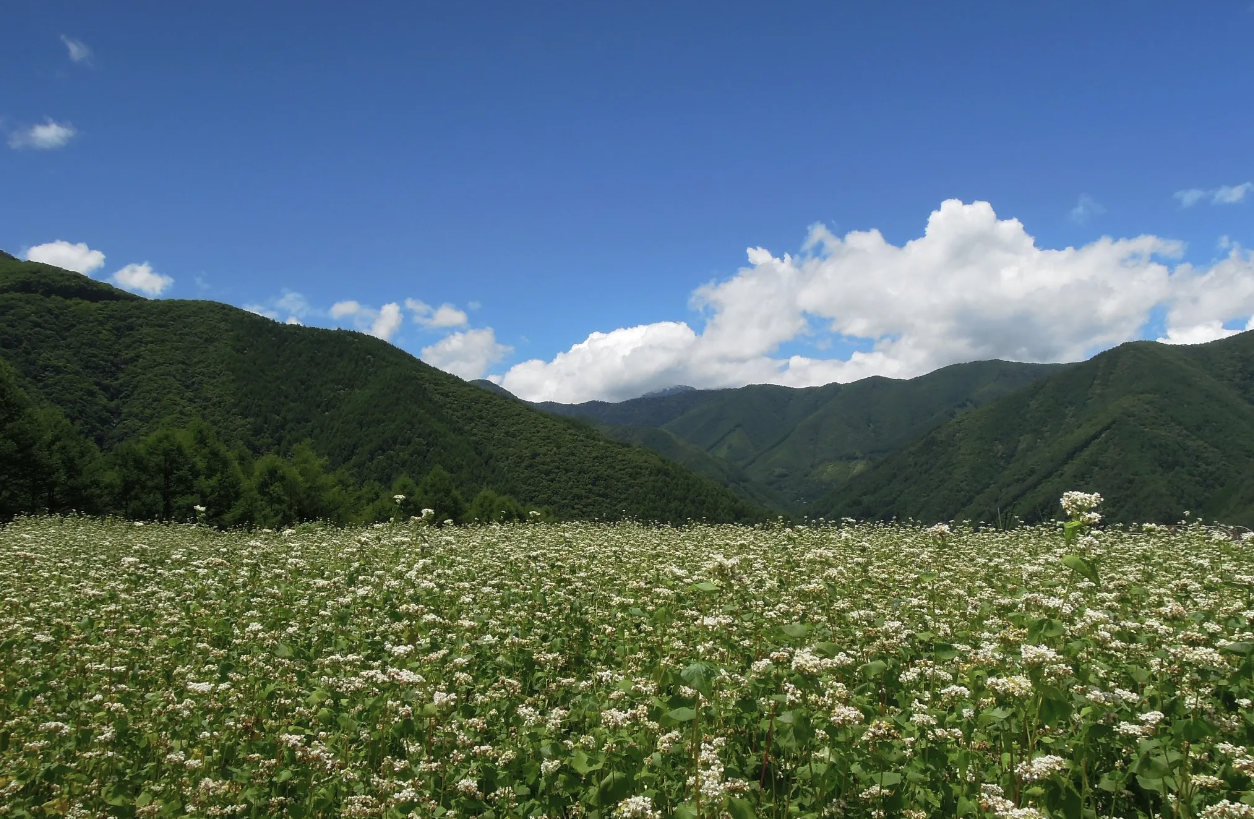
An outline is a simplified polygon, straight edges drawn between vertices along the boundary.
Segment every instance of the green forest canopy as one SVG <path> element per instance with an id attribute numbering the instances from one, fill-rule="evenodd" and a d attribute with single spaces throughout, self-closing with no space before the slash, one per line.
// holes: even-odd
<path id="1" fill-rule="evenodd" d="M 149 301 L 71 271 L 0 258 L 0 356 L 13 366 L 12 386 L 37 413 L 59 412 L 68 427 L 98 451 L 116 475 L 121 458 L 154 435 L 211 437 L 230 453 L 245 476 L 268 456 L 277 456 L 297 470 L 315 459 L 343 486 L 369 492 L 407 480 L 420 487 L 439 467 L 469 509 L 485 489 L 528 510 L 546 510 L 558 518 L 613 519 L 627 517 L 676 523 L 688 520 L 757 521 L 771 516 L 717 484 L 641 448 L 609 440 L 582 421 L 552 417 L 509 398 L 491 394 L 429 366 L 387 343 L 357 332 L 288 326 L 227 305 L 205 301 Z M 100 488 L 109 470 L 91 473 Z M 361 497 L 345 509 L 369 507 Z"/>

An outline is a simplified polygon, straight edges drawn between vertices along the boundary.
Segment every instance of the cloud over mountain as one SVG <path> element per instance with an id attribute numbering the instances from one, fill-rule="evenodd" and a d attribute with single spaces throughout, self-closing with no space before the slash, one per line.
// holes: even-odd
<path id="1" fill-rule="evenodd" d="M 481 378 L 490 367 L 502 360 L 513 348 L 497 342 L 493 328 L 481 328 L 452 333 L 439 341 L 422 349 L 421 358 L 433 366 L 466 379 Z"/>
<path id="2" fill-rule="evenodd" d="M 105 255 L 100 251 L 91 249 L 86 243 L 72 243 L 60 240 L 30 247 L 25 254 L 28 260 L 47 264 L 84 274 L 88 274 L 104 265 Z"/>
<path id="3" fill-rule="evenodd" d="M 999 219 L 989 203 L 948 200 L 930 215 L 923 235 L 896 247 L 875 230 L 849 232 L 841 238 L 820 225 L 812 229 L 799 256 L 776 256 L 761 247 L 747 250 L 749 265 L 726 281 L 709 283 L 693 292 L 692 303 L 707 315 L 700 332 L 683 322 L 664 322 L 595 333 L 549 361 L 535 359 L 513 366 L 502 378 L 503 387 L 528 400 L 626 399 L 676 382 L 706 388 L 759 383 L 805 386 L 875 376 L 912 377 L 952 363 L 991 358 L 1038 362 L 1079 361 L 1096 350 L 1138 337 L 1155 307 L 1166 306 L 1168 336 L 1194 339 L 1254 314 L 1254 259 L 1239 247 L 1209 269 L 1169 264 L 1184 252 L 1181 243 L 1153 236 L 1116 239 L 1106 237 L 1078 248 L 1042 249 L 1017 219 Z M 865 348 L 840 359 L 778 354 L 782 344 L 807 339 L 857 340 Z"/>
<path id="4" fill-rule="evenodd" d="M 122 288 L 152 297 L 159 296 L 175 282 L 171 277 L 155 272 L 149 263 L 145 262 L 140 264 L 129 264 L 113 274 L 110 279 L 113 283 Z"/>

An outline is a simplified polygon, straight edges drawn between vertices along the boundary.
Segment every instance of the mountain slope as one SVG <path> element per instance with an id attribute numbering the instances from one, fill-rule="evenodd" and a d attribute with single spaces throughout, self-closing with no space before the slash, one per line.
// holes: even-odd
<path id="1" fill-rule="evenodd" d="M 609 440 L 584 423 L 536 411 L 518 401 L 484 391 L 425 364 L 389 344 L 359 333 L 287 326 L 223 304 L 201 301 L 148 301 L 57 267 L 0 258 L 0 354 L 15 367 L 28 393 L 59 407 L 76 427 L 105 450 L 169 423 L 184 425 L 196 418 L 209 422 L 228 443 L 259 453 L 284 450 L 305 439 L 335 467 L 344 466 L 357 478 L 387 484 L 402 474 L 417 478 L 441 464 L 468 496 L 484 486 L 512 495 L 530 506 L 549 506 L 562 517 L 617 518 L 624 514 L 676 523 L 691 518 L 756 521 L 766 515 L 718 485 L 638 447 Z"/>
<path id="2" fill-rule="evenodd" d="M 599 423 L 631 428 L 654 427 L 668 433 L 718 461 L 743 478 L 739 492 L 753 486 L 754 499 L 777 498 L 776 508 L 807 510 L 807 504 L 940 423 L 1055 372 L 1060 366 L 987 361 L 954 365 L 908 381 L 874 377 L 851 383 L 800 389 L 769 385 L 755 385 L 736 389 L 684 392 L 658 397 L 647 396 L 619 403 L 591 402 L 575 405 L 537 404 L 547 411 L 588 418 Z M 642 444 L 673 458 L 675 445 L 666 438 L 632 433 Z"/>
<path id="3" fill-rule="evenodd" d="M 739 468 L 718 457 L 712 455 L 663 428 L 626 425 L 618 426 L 599 424 L 595 427 L 609 437 L 625 442 L 639 445 L 683 466 L 692 471 L 728 488 L 739 497 L 757 505 L 782 511 L 789 508 L 790 504 L 784 497 L 770 488 L 750 478 Z"/>
<path id="4" fill-rule="evenodd" d="M 954 519 L 995 520 L 1000 513 L 1032 520 L 1056 516 L 1059 495 L 1072 488 L 1100 492 L 1106 500 L 1103 510 L 1109 520 L 1176 522 L 1187 511 L 1231 523 L 1254 524 L 1254 333 L 1243 334 L 1197 347 L 1175 347 L 1149 342 L 1127 343 L 948 422 L 893 454 L 814 505 L 821 514 L 876 518 L 911 517 L 926 521 Z"/>
<path id="5" fill-rule="evenodd" d="M 720 399 L 736 391 L 732 390 L 693 390 L 663 395 L 649 395 L 620 402 L 590 401 L 577 404 L 565 404 L 554 402 L 537 402 L 532 405 L 549 413 L 592 419 L 600 423 L 620 426 L 661 427 L 703 404 Z"/>

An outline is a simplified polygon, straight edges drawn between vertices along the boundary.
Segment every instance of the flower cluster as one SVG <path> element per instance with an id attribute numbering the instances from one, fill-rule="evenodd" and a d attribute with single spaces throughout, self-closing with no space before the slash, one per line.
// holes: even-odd
<path id="1" fill-rule="evenodd" d="M 576 523 L 442 528 L 417 521 L 351 531 L 312 526 L 281 532 L 216 532 L 202 527 L 51 518 L 17 520 L 0 531 L 0 816 L 159 816 L 546 817 L 641 819 L 806 815 L 838 817 L 983 815 L 1021 818 L 1070 815 L 1077 793 L 1096 816 L 1245 816 L 1254 782 L 1251 656 L 1254 638 L 1254 549 L 1202 524 L 1111 529 L 1085 542 L 1080 563 L 1055 525 L 1007 529 L 816 522 L 803 525 L 663 527 Z M 1101 498 L 1086 494 L 1063 499 L 1069 516 L 1092 514 Z"/>

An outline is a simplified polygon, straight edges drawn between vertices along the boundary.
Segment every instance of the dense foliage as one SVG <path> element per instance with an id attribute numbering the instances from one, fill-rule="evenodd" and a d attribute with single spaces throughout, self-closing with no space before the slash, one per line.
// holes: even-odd
<path id="1" fill-rule="evenodd" d="M 896 452 L 813 506 L 811 514 L 886 519 L 896 516 L 927 521 L 962 519 L 991 521 L 1019 517 L 1032 521 L 1051 515 L 1059 492 L 1078 485 L 1103 494 L 1111 520 L 1174 523 L 1189 512 L 1233 524 L 1254 525 L 1254 333 L 1244 333 L 1208 344 L 1182 347 L 1141 341 L 1122 345 L 959 417 Z"/>
<path id="2" fill-rule="evenodd" d="M 1069 526 L 973 531 L 871 525 L 783 528 L 550 524 L 437 529 L 417 524 L 245 534 L 185 525 L 140 526 L 82 519 L 22 519 L 0 531 L 0 816 L 550 817 L 718 819 L 853 817 L 1246 817 L 1254 815 L 1254 554 L 1251 543 L 1202 526 L 1083 533 L 1093 514 L 1079 495 Z"/>
<path id="3" fill-rule="evenodd" d="M 0 258 L 0 356 L 17 369 L 17 384 L 39 410 L 55 410 L 93 446 L 107 454 L 163 429 L 189 429 L 194 423 L 206 423 L 227 449 L 257 458 L 272 454 L 292 463 L 301 442 L 326 460 L 328 472 L 343 471 L 355 484 L 388 487 L 405 476 L 419 481 L 440 466 L 462 498 L 473 499 L 483 490 L 514 498 L 529 510 L 547 508 L 561 518 L 737 521 L 764 519 L 767 513 L 735 497 L 731 492 L 643 449 L 607 439 L 585 423 L 541 413 L 518 401 L 486 392 L 427 365 L 387 343 L 359 333 L 288 326 L 222 304 L 200 301 L 152 301 L 141 299 L 84 276 L 45 265 Z M 19 507 L 27 511 L 65 507 L 45 504 Z"/>
<path id="4" fill-rule="evenodd" d="M 1061 366 L 985 361 L 950 366 L 911 380 L 871 377 L 856 382 L 801 389 L 757 384 L 733 390 L 691 391 L 644 397 L 618 403 L 590 402 L 574 405 L 536 404 L 546 411 L 585 418 L 607 426 L 606 434 L 642 444 L 732 488 L 744 497 L 798 514 L 811 512 L 811 503 L 884 457 L 966 410 L 986 404 L 1060 370 Z M 654 428 L 664 434 L 647 433 L 644 428 Z"/>
<path id="5" fill-rule="evenodd" d="M 133 519 L 208 523 L 220 527 L 278 527 L 312 519 L 336 524 L 363 523 L 427 516 L 434 522 L 507 522 L 549 517 L 548 510 L 526 510 L 513 498 L 484 488 L 468 507 L 447 471 L 437 465 L 417 483 L 406 475 L 397 479 L 389 489 L 371 481 L 360 485 L 342 468 L 333 472 L 305 441 L 293 447 L 288 457 L 272 454 L 255 457 L 245 449 L 229 450 L 210 426 L 199 421 L 184 429 L 162 428 L 141 438 L 125 441 L 104 455 L 54 408 L 37 408 L 16 385 L 11 368 L 0 359 L 0 521 L 33 512 L 105 514 Z"/>

